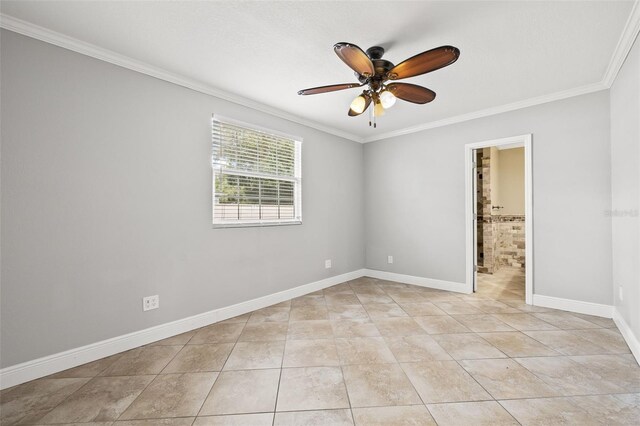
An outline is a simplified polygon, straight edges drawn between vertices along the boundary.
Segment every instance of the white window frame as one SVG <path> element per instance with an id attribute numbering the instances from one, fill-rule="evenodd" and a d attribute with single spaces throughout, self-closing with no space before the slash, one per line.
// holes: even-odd
<path id="1" fill-rule="evenodd" d="M 301 156 L 303 138 L 237 120 L 216 114 L 212 115 L 211 128 L 213 132 L 214 121 L 224 123 L 267 134 L 271 136 L 275 136 L 292 140 L 295 144 L 294 171 L 294 177 L 275 177 L 271 175 L 252 172 L 242 172 L 241 175 L 260 178 L 282 180 L 294 183 L 294 218 L 290 219 L 271 219 L 216 221 L 215 213 L 215 209 L 217 201 L 216 194 L 216 176 L 217 172 L 213 160 L 214 158 L 213 145 L 211 155 L 212 177 L 212 222 L 213 228 L 229 228 L 297 225 L 302 224 L 302 172 L 301 168 L 302 160 Z M 236 175 L 239 173 L 232 173 Z"/>

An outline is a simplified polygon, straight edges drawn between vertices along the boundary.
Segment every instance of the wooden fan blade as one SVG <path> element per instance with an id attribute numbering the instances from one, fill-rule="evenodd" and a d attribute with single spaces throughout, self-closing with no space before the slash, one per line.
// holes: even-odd
<path id="1" fill-rule="evenodd" d="M 412 57 L 395 66 L 389 71 L 387 75 L 390 80 L 397 80 L 411 77 L 431 72 L 449 65 L 453 63 L 458 59 L 460 52 L 456 47 L 450 46 L 443 46 L 426 51 Z"/>
<path id="2" fill-rule="evenodd" d="M 310 95 L 330 92 L 348 89 L 352 88 L 361 87 L 362 85 L 358 83 L 348 83 L 346 84 L 340 84 L 324 86 L 317 87 L 313 88 L 305 89 L 298 91 L 298 95 Z"/>
<path id="3" fill-rule="evenodd" d="M 350 108 L 348 114 L 348 115 L 352 117 L 360 115 L 366 111 L 370 105 L 372 101 L 371 97 L 365 94 L 361 95 L 365 98 L 365 105 L 363 111 L 360 113 L 358 113 L 354 111 Z"/>
<path id="4" fill-rule="evenodd" d="M 334 51 L 340 59 L 352 69 L 360 75 L 366 77 L 372 77 L 375 73 L 375 69 L 373 64 L 370 59 L 362 49 L 351 43 L 342 42 L 334 45 Z"/>
<path id="5" fill-rule="evenodd" d="M 410 102 L 418 104 L 425 104 L 434 100 L 436 96 L 436 93 L 429 89 L 418 85 L 403 83 L 391 83 L 385 87 L 398 98 Z"/>

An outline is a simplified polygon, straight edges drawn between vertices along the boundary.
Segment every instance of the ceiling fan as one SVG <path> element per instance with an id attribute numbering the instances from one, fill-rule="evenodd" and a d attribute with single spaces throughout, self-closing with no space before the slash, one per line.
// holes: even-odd
<path id="1" fill-rule="evenodd" d="M 406 83 L 398 83 L 394 82 L 387 84 L 389 80 L 394 81 L 428 73 L 452 64 L 458 59 L 460 52 L 458 48 L 451 46 L 443 46 L 426 51 L 412 57 L 396 65 L 382 58 L 385 49 L 379 46 L 371 47 L 365 52 L 355 44 L 345 42 L 341 42 L 334 45 L 334 50 L 338 57 L 354 71 L 360 83 L 348 83 L 324 86 L 300 90 L 298 95 L 311 95 L 367 86 L 359 96 L 354 99 L 348 112 L 348 116 L 357 116 L 363 113 L 373 103 L 369 122 L 370 126 L 376 127 L 375 117 L 383 115 L 385 110 L 393 106 L 397 98 L 417 104 L 423 104 L 433 101 L 436 95 L 433 91 L 422 86 Z"/>

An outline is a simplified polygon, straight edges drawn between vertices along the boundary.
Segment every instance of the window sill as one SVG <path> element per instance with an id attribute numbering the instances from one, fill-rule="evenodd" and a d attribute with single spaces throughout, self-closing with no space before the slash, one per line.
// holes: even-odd
<path id="1" fill-rule="evenodd" d="M 249 222 L 227 223 L 214 223 L 212 226 L 213 229 L 238 228 L 264 227 L 280 226 L 297 225 L 301 225 L 303 220 L 290 220 L 292 221 L 264 222 Z"/>

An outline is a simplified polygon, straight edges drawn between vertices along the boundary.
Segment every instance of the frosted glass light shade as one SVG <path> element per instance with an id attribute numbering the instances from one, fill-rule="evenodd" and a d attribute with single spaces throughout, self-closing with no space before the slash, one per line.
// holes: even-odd
<path id="1" fill-rule="evenodd" d="M 354 112 L 358 114 L 360 114 L 364 111 L 366 104 L 366 99 L 361 95 L 360 95 L 354 99 L 351 104 L 350 109 Z"/>
<path id="2" fill-rule="evenodd" d="M 379 98 L 380 96 L 380 102 L 385 109 L 387 109 L 393 106 L 396 102 L 396 96 L 388 90 L 385 90 L 380 93 Z"/>

